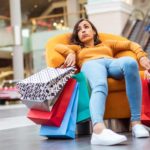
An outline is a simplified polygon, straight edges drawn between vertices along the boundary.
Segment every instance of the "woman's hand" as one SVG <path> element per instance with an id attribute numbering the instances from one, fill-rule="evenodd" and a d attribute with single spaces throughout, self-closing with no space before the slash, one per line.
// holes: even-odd
<path id="1" fill-rule="evenodd" d="M 150 72 L 147 70 L 145 70 L 144 75 L 144 79 L 150 79 Z"/>
<path id="2" fill-rule="evenodd" d="M 141 57 L 141 59 L 139 61 L 141 66 L 145 68 L 146 70 L 150 70 L 150 60 L 146 57 Z"/>
<path id="3" fill-rule="evenodd" d="M 149 79 L 150 77 L 150 60 L 146 57 L 142 57 L 139 62 L 140 62 L 140 65 L 146 69 L 144 73 L 144 78 Z"/>
<path id="4" fill-rule="evenodd" d="M 71 53 L 69 54 L 68 54 L 63 65 L 62 64 L 62 68 L 73 66 L 76 64 L 76 57 L 75 53 Z"/>

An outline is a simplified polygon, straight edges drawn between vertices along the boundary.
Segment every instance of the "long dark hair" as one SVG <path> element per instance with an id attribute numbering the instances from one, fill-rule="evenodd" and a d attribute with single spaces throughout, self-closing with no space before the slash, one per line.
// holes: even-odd
<path id="1" fill-rule="evenodd" d="M 94 45 L 96 45 L 102 42 L 100 41 L 98 33 L 96 28 L 93 24 L 93 22 L 92 24 L 89 20 L 85 19 L 80 19 L 75 25 L 73 31 L 73 32 L 71 36 L 70 41 L 72 44 L 81 45 L 79 46 L 84 47 L 84 44 L 79 40 L 78 35 L 78 28 L 79 24 L 83 21 L 87 21 L 91 26 L 92 28 L 95 32 L 94 41 Z"/>

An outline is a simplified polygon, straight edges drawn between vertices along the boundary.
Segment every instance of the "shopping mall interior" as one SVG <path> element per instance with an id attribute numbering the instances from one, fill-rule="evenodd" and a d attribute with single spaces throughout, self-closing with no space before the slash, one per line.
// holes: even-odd
<path id="1" fill-rule="evenodd" d="M 37 125 L 26 117 L 29 110 L 22 102 L 20 99 L 20 95 L 16 88 L 16 83 L 23 79 L 32 75 L 47 67 L 45 50 L 47 41 L 54 37 L 62 34 L 71 33 L 75 23 L 81 18 L 89 19 L 97 28 L 99 33 L 114 34 L 112 35 L 122 36 L 141 45 L 144 51 L 147 52 L 149 59 L 150 57 L 150 0 L 0 0 L 1 3 L 0 8 L 0 119 L 0 149 L 7 150 L 28 150 L 50 150 L 54 149 L 69 150 L 70 148 L 73 150 L 79 149 L 80 150 L 96 150 L 100 149 L 105 150 L 111 149 L 112 150 L 128 149 L 135 150 L 148 150 L 150 146 L 150 138 L 136 139 L 132 137 L 129 127 L 129 118 L 121 119 L 112 118 L 105 120 L 108 127 L 121 134 L 125 134 L 128 138 L 127 143 L 109 147 L 94 146 L 90 144 L 91 130 L 91 123 L 89 120 L 78 124 L 76 130 L 76 139 L 49 139 L 46 137 L 39 135 L 40 125 Z M 150 131 L 150 127 L 146 129 Z"/>

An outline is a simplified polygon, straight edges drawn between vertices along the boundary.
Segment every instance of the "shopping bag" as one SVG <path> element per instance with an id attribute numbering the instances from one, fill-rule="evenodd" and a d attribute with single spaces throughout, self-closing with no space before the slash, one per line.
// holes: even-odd
<path id="1" fill-rule="evenodd" d="M 150 126 L 150 81 L 146 79 L 143 79 L 142 82 L 142 105 L 141 118 L 141 122 L 146 125 L 149 126 Z"/>
<path id="2" fill-rule="evenodd" d="M 27 117 L 37 124 L 47 125 L 60 126 L 63 119 L 65 113 L 68 106 L 73 92 L 75 88 L 76 82 L 76 80 L 72 78 L 70 79 L 69 79 L 60 95 L 58 98 L 58 99 L 52 108 L 50 112 L 37 110 L 33 109 L 30 109 L 27 115 Z"/>
<path id="3" fill-rule="evenodd" d="M 77 74 L 72 77 L 75 78 L 77 81 L 79 85 L 79 90 L 78 103 L 77 118 L 77 123 L 81 122 L 82 121 L 87 121 L 85 120 L 90 119 L 90 115 L 89 104 L 90 98 L 89 94 L 90 95 L 89 91 L 90 91 L 88 87 L 89 87 L 85 77 L 83 73 L 81 72 Z"/>
<path id="4" fill-rule="evenodd" d="M 66 111 L 64 118 L 60 127 L 48 126 L 41 126 L 40 131 L 40 135 L 43 136 L 47 136 L 49 138 L 75 138 L 76 123 L 77 111 L 78 94 L 78 86 L 76 83 L 76 87 L 71 98 L 71 100 Z"/>
<path id="5" fill-rule="evenodd" d="M 21 93 L 21 98 L 22 102 L 30 108 L 43 110 L 50 111 L 49 109 L 49 105 L 54 101 L 55 101 L 61 92 L 68 79 L 72 77 L 72 76 L 75 72 L 76 69 L 73 67 L 63 68 L 53 68 L 47 67 L 49 68 L 44 69 L 37 73 L 17 83 L 17 87 L 19 90 L 20 95 Z"/>

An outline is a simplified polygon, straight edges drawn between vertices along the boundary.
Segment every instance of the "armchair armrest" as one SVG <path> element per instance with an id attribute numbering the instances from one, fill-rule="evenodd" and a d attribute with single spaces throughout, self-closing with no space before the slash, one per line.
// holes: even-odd
<path id="1" fill-rule="evenodd" d="M 49 53 L 51 54 L 46 54 L 46 60 L 47 66 L 56 68 L 57 67 L 58 67 L 62 64 L 64 63 L 65 59 L 62 55 L 57 52 L 58 51 L 51 50 Z M 48 51 L 45 52 L 48 53 Z"/>
<path id="2" fill-rule="evenodd" d="M 70 36 L 69 32 L 68 34 L 57 35 L 57 36 L 50 38 L 46 44 L 46 62 L 47 66 L 52 67 L 58 67 L 62 64 L 64 63 L 65 59 L 61 54 L 54 50 L 54 47 L 58 44 L 62 43 L 63 44 L 68 44 L 69 42 Z"/>

